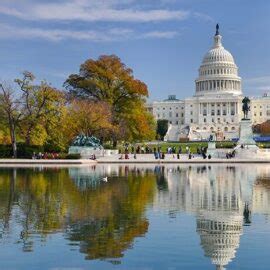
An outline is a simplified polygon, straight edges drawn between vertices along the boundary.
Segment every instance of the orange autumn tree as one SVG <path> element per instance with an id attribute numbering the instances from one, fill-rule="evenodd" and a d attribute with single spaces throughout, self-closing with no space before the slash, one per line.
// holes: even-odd
<path id="1" fill-rule="evenodd" d="M 92 135 L 96 136 L 102 139 L 107 139 L 110 133 L 114 128 L 111 122 L 111 111 L 110 107 L 107 103 L 103 102 L 98 103 L 88 100 L 73 100 L 69 106 L 66 118 L 67 118 L 68 125 L 66 125 L 66 129 L 65 134 L 67 134 L 70 139 L 81 133 L 89 136 Z"/>
<path id="2" fill-rule="evenodd" d="M 100 102 L 108 104 L 111 110 L 111 124 L 115 127 L 111 131 L 111 138 L 115 144 L 118 139 L 132 140 L 153 139 L 155 130 L 153 118 L 147 111 L 145 105 L 146 99 L 148 96 L 148 90 L 146 84 L 135 78 L 134 78 L 132 69 L 128 68 L 116 55 L 105 55 L 100 57 L 96 60 L 90 59 L 81 65 L 79 74 L 73 74 L 66 80 L 65 85 L 71 97 L 76 99 L 87 100 L 98 103 Z"/>

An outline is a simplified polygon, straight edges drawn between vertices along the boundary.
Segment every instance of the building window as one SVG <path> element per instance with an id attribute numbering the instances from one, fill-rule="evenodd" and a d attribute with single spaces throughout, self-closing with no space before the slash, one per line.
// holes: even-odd
<path id="1" fill-rule="evenodd" d="M 190 115 L 193 115 L 193 111 L 190 111 Z"/>
<path id="2" fill-rule="evenodd" d="M 176 117 L 178 117 L 178 113 L 176 113 Z"/>
<path id="3" fill-rule="evenodd" d="M 211 115 L 214 116 L 215 114 L 215 110 L 211 110 Z"/>
<path id="4" fill-rule="evenodd" d="M 207 110 L 203 110 L 203 116 L 206 116 L 207 114 Z"/>
<path id="5" fill-rule="evenodd" d="M 181 117 L 184 117 L 184 115 L 185 114 L 181 113 Z"/>
<path id="6" fill-rule="evenodd" d="M 232 127 L 231 130 L 234 131 L 235 129 L 235 127 Z"/>
<path id="7" fill-rule="evenodd" d="M 224 130 L 226 133 L 228 131 L 228 127 L 225 127 Z"/>
<path id="8" fill-rule="evenodd" d="M 220 115 L 220 110 L 217 110 L 217 115 Z"/>
<path id="9" fill-rule="evenodd" d="M 204 123 L 206 123 L 206 118 L 204 118 Z"/>
<path id="10" fill-rule="evenodd" d="M 260 112 L 260 116 L 262 116 L 262 112 Z"/>
<path id="11" fill-rule="evenodd" d="M 178 121 L 176 121 L 176 125 L 178 125 Z"/>
<path id="12" fill-rule="evenodd" d="M 169 117 L 172 117 L 172 112 L 169 112 Z"/>
<path id="13" fill-rule="evenodd" d="M 190 122 L 193 123 L 193 119 L 190 119 Z"/>

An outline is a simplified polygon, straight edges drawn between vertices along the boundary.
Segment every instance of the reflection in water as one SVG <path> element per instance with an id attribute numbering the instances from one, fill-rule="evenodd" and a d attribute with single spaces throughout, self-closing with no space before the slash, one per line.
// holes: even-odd
<path id="1" fill-rule="evenodd" d="M 169 189 L 166 193 L 160 192 L 156 197 L 156 208 L 172 209 L 175 211 L 184 211 L 196 214 L 197 224 L 197 233 L 200 235 L 201 245 L 207 258 L 208 256 L 217 269 L 223 269 L 234 258 L 240 243 L 240 237 L 243 231 L 243 224 L 247 225 L 251 225 L 251 208 L 254 213 L 260 213 L 269 214 L 270 198 L 270 168 L 263 171 L 264 177 L 269 176 L 263 181 L 261 178 L 261 170 L 254 173 L 254 167 L 252 170 L 244 167 L 244 170 L 234 167 L 197 166 L 199 167 L 186 167 L 167 170 L 166 178 L 168 182 Z M 254 179 L 257 179 L 254 188 L 252 187 Z"/>
<path id="2" fill-rule="evenodd" d="M 240 244 L 240 237 L 243 232 L 243 225 L 252 225 L 251 214 L 259 213 L 268 216 L 270 212 L 270 181 L 269 177 L 270 166 L 252 168 L 237 166 L 155 166 L 131 165 L 127 166 L 113 165 L 99 165 L 90 167 L 55 168 L 15 169 L 1 169 L 0 174 L 0 243 L 4 244 L 9 238 L 26 252 L 32 252 L 38 241 L 45 242 L 49 234 L 64 233 L 65 239 L 72 245 L 77 245 L 81 253 L 85 254 L 86 259 L 102 259 L 118 264 L 127 249 L 131 248 L 135 238 L 144 236 L 149 231 L 149 222 L 146 209 L 151 209 L 168 212 L 172 217 L 183 212 L 193 214 L 196 218 L 196 228 L 205 256 L 210 258 L 217 269 L 224 269 L 235 256 Z M 109 177 L 107 184 L 101 180 L 105 176 Z"/>

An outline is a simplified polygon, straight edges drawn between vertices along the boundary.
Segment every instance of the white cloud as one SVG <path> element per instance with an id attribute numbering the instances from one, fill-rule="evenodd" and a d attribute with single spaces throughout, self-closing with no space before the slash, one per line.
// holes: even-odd
<path id="1" fill-rule="evenodd" d="M 200 20 L 210 22 L 212 23 L 216 21 L 210 16 L 206 14 L 198 12 L 194 12 L 193 15 L 194 17 Z"/>
<path id="2" fill-rule="evenodd" d="M 51 30 L 39 28 L 23 27 L 18 27 L 6 24 L 0 24 L 0 39 L 44 39 L 50 41 L 56 42 L 69 39 L 78 40 L 83 40 L 96 42 L 100 42 L 119 41 L 129 39 L 159 38 L 164 38 L 166 39 L 175 37 L 177 34 L 177 32 L 169 31 L 155 31 L 143 33 L 138 33 L 131 29 L 123 28 L 113 28 L 106 30 L 97 31 L 97 30 L 82 31 L 55 29 Z"/>
<path id="3" fill-rule="evenodd" d="M 170 39 L 175 37 L 179 35 L 179 33 L 175 31 L 151 31 L 153 32 L 149 32 L 142 35 L 142 37 L 147 38 L 161 38 Z"/>
<path id="4" fill-rule="evenodd" d="M 86 21 L 90 22 L 101 21 L 130 22 L 151 22 L 156 21 L 179 20 L 183 20 L 190 16 L 189 11 L 160 9 L 148 9 L 146 10 L 135 8 L 130 5 L 133 1 L 129 0 L 124 1 L 116 0 L 99 1 L 95 0 L 90 1 L 82 0 L 72 0 L 68 1 L 55 3 L 34 3 L 27 5 L 16 5 L 16 9 L 14 6 L 0 5 L 0 13 L 7 15 L 14 16 L 21 19 L 30 20 L 44 20 L 67 21 Z"/>

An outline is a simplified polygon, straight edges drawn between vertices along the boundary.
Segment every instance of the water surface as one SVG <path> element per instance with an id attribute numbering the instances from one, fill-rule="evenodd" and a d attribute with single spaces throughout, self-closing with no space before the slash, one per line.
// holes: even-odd
<path id="1" fill-rule="evenodd" d="M 189 269 L 269 269 L 270 259 L 270 165 L 214 165 L 208 166 L 198 165 L 186 166 L 168 165 L 162 166 L 146 165 L 103 165 L 60 168 L 49 167 L 17 168 L 0 168 L 0 269 L 10 270 L 19 269 L 59 270 L 110 269 L 116 270 Z M 108 182 L 103 181 L 103 177 L 108 177 Z"/>

